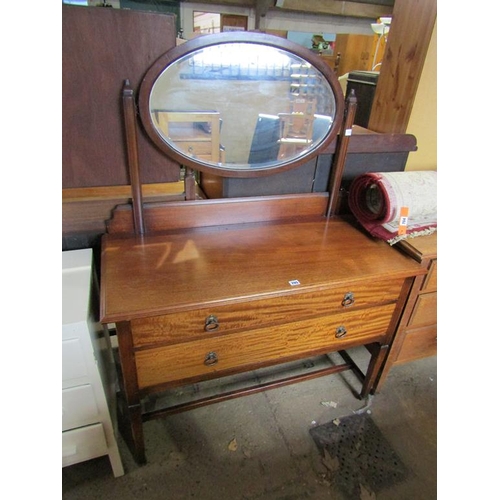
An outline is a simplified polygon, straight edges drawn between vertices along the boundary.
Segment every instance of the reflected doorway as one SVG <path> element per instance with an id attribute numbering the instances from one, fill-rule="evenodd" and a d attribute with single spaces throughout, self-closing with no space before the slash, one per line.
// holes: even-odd
<path id="1" fill-rule="evenodd" d="M 228 14 L 224 14 L 198 11 L 193 11 L 193 32 L 196 34 L 208 34 L 232 31 L 247 31 L 248 27 L 248 16 Z"/>

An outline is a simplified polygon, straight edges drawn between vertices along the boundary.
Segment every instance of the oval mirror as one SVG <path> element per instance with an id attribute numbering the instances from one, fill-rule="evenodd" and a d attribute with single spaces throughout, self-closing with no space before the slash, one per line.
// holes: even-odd
<path id="1" fill-rule="evenodd" d="M 187 42 L 169 51 L 152 66 L 142 82 L 139 97 L 139 111 L 144 127 L 157 146 L 180 163 L 194 169 L 226 176 L 250 177 L 298 166 L 320 152 L 339 133 L 344 107 L 342 90 L 334 73 L 320 58 L 304 47 L 275 36 L 247 32 L 206 35 Z"/>

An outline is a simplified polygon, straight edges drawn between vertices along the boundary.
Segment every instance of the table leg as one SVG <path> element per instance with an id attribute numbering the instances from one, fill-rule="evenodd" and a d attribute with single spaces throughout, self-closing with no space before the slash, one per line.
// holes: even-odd
<path id="1" fill-rule="evenodd" d="M 360 397 L 364 398 L 373 392 L 373 389 L 381 368 L 386 357 L 388 352 L 388 345 L 381 345 L 377 344 L 374 346 L 372 346 L 372 354 L 364 379 L 363 385 L 360 393 Z"/>
<path id="2" fill-rule="evenodd" d="M 143 429 L 142 410 L 140 398 L 132 339 L 131 327 L 129 322 L 121 322 L 116 325 L 117 329 L 118 343 L 119 363 L 117 369 L 120 387 L 119 402 L 119 425 L 120 431 L 137 463 L 142 464 L 146 463 Z"/>

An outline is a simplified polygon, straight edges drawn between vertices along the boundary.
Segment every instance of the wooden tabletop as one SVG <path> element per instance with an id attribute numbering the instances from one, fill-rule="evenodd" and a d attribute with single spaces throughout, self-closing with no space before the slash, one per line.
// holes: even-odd
<path id="1" fill-rule="evenodd" d="M 426 259 L 430 259 L 437 258 L 437 231 L 432 234 L 425 236 L 419 236 L 414 238 L 410 238 L 401 241 L 397 244 L 402 250 L 415 259 L 420 262 Z"/>
<path id="2" fill-rule="evenodd" d="M 125 237 L 105 235 L 103 239 L 101 287 L 101 320 L 105 323 L 199 308 L 204 305 L 225 304 L 312 290 L 320 290 L 347 283 L 413 276 L 423 273 L 418 263 L 383 242 L 358 231 L 345 221 L 334 219 L 327 221 L 323 219 L 315 222 L 266 223 L 226 226 L 158 235 Z"/>

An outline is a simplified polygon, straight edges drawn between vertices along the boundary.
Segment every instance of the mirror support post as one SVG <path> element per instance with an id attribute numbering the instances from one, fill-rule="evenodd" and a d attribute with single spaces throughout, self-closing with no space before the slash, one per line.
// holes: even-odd
<path id="1" fill-rule="evenodd" d="M 195 176 L 195 172 L 192 168 L 186 167 L 184 180 L 185 200 L 195 200 L 196 196 L 196 190 L 195 183 L 196 185 Z"/>
<path id="2" fill-rule="evenodd" d="M 343 123 L 339 135 L 336 147 L 329 187 L 329 200 L 326 215 L 329 218 L 332 214 L 338 214 L 340 207 L 340 190 L 341 182 L 344 170 L 346 157 L 350 138 L 352 134 L 352 128 L 357 106 L 357 100 L 353 88 L 346 99 L 346 103 Z"/>
<path id="3" fill-rule="evenodd" d="M 139 168 L 137 134 L 137 128 L 136 107 L 134 97 L 134 92 L 130 84 L 129 80 L 125 80 L 124 86 L 122 94 L 126 139 L 128 161 L 132 192 L 132 204 L 135 233 L 143 235 L 145 231 L 143 212 L 142 191 Z"/>

